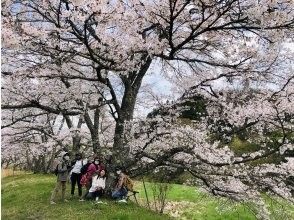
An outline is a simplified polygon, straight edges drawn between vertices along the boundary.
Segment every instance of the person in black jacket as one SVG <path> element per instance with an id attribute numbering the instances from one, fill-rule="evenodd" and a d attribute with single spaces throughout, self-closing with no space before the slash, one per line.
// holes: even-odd
<path id="1" fill-rule="evenodd" d="M 76 153 L 75 158 L 72 162 L 72 170 L 70 180 L 71 178 L 71 192 L 72 198 L 74 195 L 75 187 L 76 183 L 78 187 L 78 192 L 80 199 L 82 196 L 82 187 L 80 183 L 82 175 L 81 173 L 81 169 L 83 166 L 84 165 L 83 162 L 82 154 L 80 153 Z"/>

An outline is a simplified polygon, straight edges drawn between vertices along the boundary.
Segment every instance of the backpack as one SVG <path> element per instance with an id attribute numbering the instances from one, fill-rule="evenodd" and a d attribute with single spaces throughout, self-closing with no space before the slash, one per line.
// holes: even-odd
<path id="1" fill-rule="evenodd" d="M 128 191 L 133 191 L 134 184 L 130 177 L 126 175 L 125 176 L 123 185 L 126 187 Z"/>
<path id="2" fill-rule="evenodd" d="M 89 167 L 91 163 L 86 163 L 88 164 L 83 165 L 81 169 L 81 174 L 83 175 L 87 173 L 88 167 Z"/>

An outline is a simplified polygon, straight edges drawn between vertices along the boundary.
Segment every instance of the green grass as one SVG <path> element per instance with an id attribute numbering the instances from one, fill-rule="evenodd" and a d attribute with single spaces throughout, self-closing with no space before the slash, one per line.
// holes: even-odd
<path id="1" fill-rule="evenodd" d="M 173 201 L 177 205 L 179 210 L 182 212 L 182 216 L 187 219 L 204 220 L 234 220 L 238 219 L 247 220 L 254 220 L 255 218 L 253 214 L 246 208 L 240 204 L 229 201 L 225 199 L 219 199 L 211 196 L 205 193 L 200 192 L 196 187 L 187 186 L 175 184 L 171 184 L 171 187 L 167 197 L 168 201 Z M 140 181 L 136 185 L 139 192 L 140 198 L 146 202 L 145 195 L 143 185 Z M 147 194 L 152 201 L 152 192 L 150 183 L 146 183 Z"/>
<path id="2" fill-rule="evenodd" d="M 131 202 L 127 204 L 118 204 L 111 201 L 106 201 L 108 205 L 102 204 L 96 205 L 89 202 L 79 202 L 77 198 L 65 203 L 58 201 L 56 205 L 49 205 L 49 199 L 55 184 L 55 176 L 51 175 L 38 175 L 33 174 L 29 175 L 22 175 L 11 177 L 2 178 L 2 211 L 1 215 L 2 219 L 18 219 L 75 219 L 123 220 L 131 220 L 136 219 L 141 220 L 169 219 L 171 218 L 165 215 L 161 215 L 138 206 Z M 67 187 L 67 196 L 69 199 L 69 184 Z"/>
<path id="3" fill-rule="evenodd" d="M 224 198 L 220 198 L 214 197 L 206 193 L 200 191 L 195 187 L 176 184 L 171 184 L 171 187 L 167 197 L 168 201 L 175 203 L 176 206 L 179 206 L 176 209 L 183 213 L 181 215 L 183 219 L 196 220 L 255 220 L 256 218 L 252 211 L 254 207 L 252 204 L 246 203 L 242 203 L 234 202 L 230 200 Z M 269 207 L 272 212 L 271 219 L 282 219 L 279 217 L 283 216 L 283 220 L 289 219 L 294 219 L 294 206 L 289 204 L 286 202 L 279 199 L 275 199 L 267 197 L 265 199 Z M 139 196 L 140 200 L 146 203 L 146 199 L 144 190 L 142 182 L 136 182 L 136 188 L 139 192 Z M 152 200 L 152 196 L 151 183 L 146 183 L 147 193 L 149 200 Z"/>
<path id="4" fill-rule="evenodd" d="M 166 215 L 160 215 L 145 208 L 139 207 L 133 202 L 126 204 L 120 204 L 107 200 L 107 205 L 101 204 L 95 205 L 91 202 L 79 202 L 77 197 L 67 203 L 63 203 L 59 200 L 56 205 L 49 205 L 49 199 L 55 184 L 55 175 L 47 175 L 25 174 L 27 175 L 10 176 L 2 179 L 2 213 L 1 215 L 2 219 L 69 219 L 127 220 L 150 220 L 173 219 Z M 181 215 L 174 219 L 205 220 L 255 220 L 256 218 L 248 208 L 253 206 L 249 204 L 242 204 L 234 202 L 221 198 L 213 197 L 205 193 L 201 192 L 195 187 L 175 184 L 170 184 L 171 188 L 168 195 L 169 208 L 168 206 L 166 212 L 174 216 L 178 211 Z M 274 200 L 268 197 L 266 201 L 274 212 L 271 219 L 294 219 L 294 206 L 279 200 Z M 146 200 L 142 182 L 137 181 L 134 188 L 139 191 L 138 200 L 142 206 L 146 206 Z M 151 183 L 146 183 L 149 198 L 152 203 L 152 196 Z M 67 199 L 69 195 L 70 184 L 67 187 Z"/>

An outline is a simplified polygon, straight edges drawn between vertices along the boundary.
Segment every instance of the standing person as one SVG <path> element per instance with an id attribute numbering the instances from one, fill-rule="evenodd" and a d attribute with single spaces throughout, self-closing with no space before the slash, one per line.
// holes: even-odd
<path id="1" fill-rule="evenodd" d="M 68 202 L 65 198 L 65 196 L 66 184 L 70 167 L 69 162 L 69 155 L 67 152 L 63 152 L 59 155 L 61 156 L 61 160 L 59 164 L 57 165 L 56 170 L 57 178 L 57 182 L 55 187 L 52 193 L 50 201 L 50 204 L 56 204 L 55 201 L 56 195 L 60 189 L 61 187 L 62 195 L 62 201 L 67 202 Z"/>
<path id="2" fill-rule="evenodd" d="M 126 184 L 128 178 L 126 174 L 124 173 L 122 167 L 121 169 L 120 167 L 116 169 L 116 173 L 118 176 L 118 181 L 112 193 L 112 198 L 118 200 L 118 202 L 127 202 L 126 199 L 128 192 L 129 189 L 128 188 Z"/>
<path id="3" fill-rule="evenodd" d="M 81 168 L 82 168 L 84 164 L 83 163 L 82 155 L 81 153 L 77 153 L 75 156 L 75 160 L 72 163 L 72 168 L 73 166 L 71 173 L 71 178 L 70 176 L 71 182 L 71 192 L 72 198 L 74 195 L 75 187 L 76 183 L 78 187 L 78 194 L 81 200 L 82 194 L 82 186 L 80 182 L 81 180 L 82 175 L 81 172 Z"/>
<path id="4" fill-rule="evenodd" d="M 94 199 L 94 197 L 97 203 L 100 196 L 101 197 L 104 193 L 106 178 L 106 174 L 105 170 L 100 170 L 102 171 L 96 171 L 93 176 L 92 179 L 92 185 L 90 189 L 89 190 L 88 194 L 86 195 L 86 199 Z"/>
<path id="5" fill-rule="evenodd" d="M 98 166 L 95 163 L 95 159 L 94 161 L 93 157 L 89 157 L 88 159 L 88 163 L 87 164 L 83 166 L 81 170 L 83 175 L 81 179 L 81 185 L 86 187 L 86 191 L 85 193 L 80 200 L 80 201 L 84 201 L 85 197 L 88 193 L 90 188 L 91 188 L 92 182 L 92 178 L 93 174 L 97 171 Z M 83 173 L 83 169 L 86 168 L 86 171 L 84 175 Z"/>

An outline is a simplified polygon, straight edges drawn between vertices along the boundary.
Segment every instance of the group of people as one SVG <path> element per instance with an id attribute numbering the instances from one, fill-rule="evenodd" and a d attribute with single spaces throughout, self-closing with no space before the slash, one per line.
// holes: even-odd
<path id="1" fill-rule="evenodd" d="M 66 184 L 69 178 L 71 182 L 71 194 L 72 198 L 74 195 L 76 184 L 78 188 L 79 201 L 94 200 L 98 203 L 102 203 L 99 199 L 105 194 L 106 183 L 107 173 L 105 165 L 102 162 L 101 158 L 97 157 L 97 156 L 84 159 L 80 153 L 77 153 L 74 160 L 70 161 L 69 153 L 63 151 L 60 155 L 60 159 L 54 171 L 57 177 L 56 185 L 52 193 L 50 201 L 51 204 L 56 204 L 55 200 L 56 200 L 57 193 L 61 190 L 62 201 L 67 202 L 69 201 L 65 199 Z M 117 177 L 117 181 L 115 186 L 112 190 L 111 197 L 119 202 L 126 202 L 127 195 L 129 190 L 132 190 L 133 184 L 129 177 L 125 173 L 125 172 L 121 167 L 117 167 L 116 170 Z M 83 195 L 82 191 L 83 186 L 86 190 Z"/>

